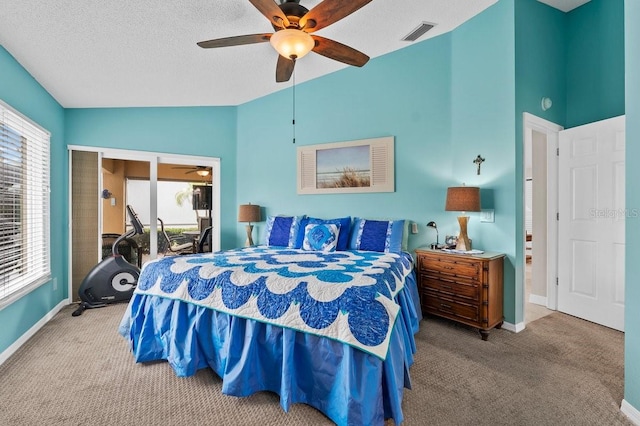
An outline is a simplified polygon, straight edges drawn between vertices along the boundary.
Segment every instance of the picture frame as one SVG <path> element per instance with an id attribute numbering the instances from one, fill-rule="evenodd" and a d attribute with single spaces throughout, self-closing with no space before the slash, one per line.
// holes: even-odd
<path id="1" fill-rule="evenodd" d="M 454 248 L 457 244 L 458 236 L 447 235 L 445 238 L 445 247 L 449 248 L 453 246 Z"/>
<path id="2" fill-rule="evenodd" d="M 297 194 L 369 193 L 376 192 L 395 192 L 394 171 L 394 136 L 304 146 L 297 148 Z"/>
<path id="3" fill-rule="evenodd" d="M 458 236 L 454 236 L 448 235 L 445 238 L 445 248 L 455 248 L 457 245 L 458 240 Z M 469 238 L 470 243 L 472 242 L 471 238 L 470 240 Z"/>

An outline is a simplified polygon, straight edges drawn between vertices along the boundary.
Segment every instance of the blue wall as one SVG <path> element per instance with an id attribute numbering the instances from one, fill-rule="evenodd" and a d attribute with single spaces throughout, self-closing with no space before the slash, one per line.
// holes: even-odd
<path id="1" fill-rule="evenodd" d="M 522 137 L 522 113 L 527 112 L 560 125 L 564 125 L 566 121 L 567 101 L 567 81 L 565 77 L 567 73 L 567 49 L 566 44 L 568 15 L 554 8 L 548 6 L 536 0 L 520 0 L 515 3 L 516 51 L 516 79 L 517 83 L 516 96 L 516 120 L 520 124 L 518 135 Z M 544 112 L 541 107 L 541 100 L 544 96 L 552 99 L 554 105 Z M 522 143 L 517 144 L 522 148 Z"/>
<path id="2" fill-rule="evenodd" d="M 238 175 L 238 201 L 255 203 L 265 207 L 266 214 L 307 214 L 322 217 L 352 216 L 404 218 L 419 224 L 419 233 L 409 237 L 409 249 L 435 241 L 434 231 L 424 225 L 433 219 L 438 223 L 441 242 L 444 235 L 458 233 L 457 214 L 444 212 L 446 187 L 462 183 L 486 185 L 494 190 L 487 202 L 498 209 L 495 224 L 480 224 L 477 213 L 473 215 L 469 230 L 476 247 L 515 254 L 513 239 L 514 149 L 514 100 L 513 42 L 505 44 L 505 40 L 513 40 L 512 5 L 504 1 L 450 33 L 371 60 L 365 67 L 348 69 L 296 86 L 296 145 L 292 144 L 291 110 L 292 98 L 291 88 L 240 106 L 238 113 L 238 152 L 253 152 L 242 160 L 244 171 Z M 389 135 L 395 136 L 395 193 L 372 194 L 296 195 L 296 146 L 360 139 Z M 493 164 L 479 180 L 475 178 L 475 166 L 472 162 L 479 147 Z M 238 230 L 238 244 L 245 238 Z M 488 40 L 483 39 L 485 32 L 492 35 Z"/>
<path id="3" fill-rule="evenodd" d="M 101 147 L 199 156 L 216 157 L 221 158 L 221 245 L 222 249 L 235 247 L 236 205 L 236 107 L 178 107 L 174 108 L 123 108 L 101 109 L 66 109 L 65 120 L 66 143 L 70 145 Z"/>
<path id="4" fill-rule="evenodd" d="M 593 0 L 567 14 L 534 0 L 520 0 L 515 3 L 516 50 L 516 149 L 515 158 L 523 159 L 523 142 L 522 113 L 527 112 L 567 128 L 624 114 L 624 62 L 623 5 L 621 0 Z M 516 267 L 517 291 L 522 290 L 523 226 L 522 185 L 517 185 L 516 223 L 517 255 Z M 540 104 L 542 97 L 550 97 L 553 102 L 553 107 L 544 112 Z M 517 182 L 522 182 L 524 173 L 522 161 L 517 161 Z M 515 300 L 516 312 L 522 313 L 522 294 L 517 294 Z M 524 318 L 517 316 L 519 322 Z"/>
<path id="5" fill-rule="evenodd" d="M 630 209 L 640 209 L 640 195 L 637 184 L 640 180 L 640 168 L 633 167 L 640 155 L 640 89 L 640 3 L 636 0 L 625 0 L 626 64 L 626 181 L 626 206 Z M 640 275 L 640 263 L 635 260 L 640 258 L 640 247 L 632 243 L 640 233 L 640 218 L 636 215 L 626 217 L 626 250 L 625 275 L 626 279 L 625 290 L 625 400 L 640 411 L 640 326 L 640 308 L 640 287 L 637 280 Z"/>
<path id="6" fill-rule="evenodd" d="M 567 40 L 566 44 L 567 66 L 567 110 L 565 128 L 568 128 L 625 114 L 624 22 L 624 0 L 593 0 L 567 14 Z"/>
<path id="7" fill-rule="evenodd" d="M 11 345 L 66 297 L 67 255 L 68 240 L 66 226 L 68 220 L 67 205 L 66 153 L 64 127 L 64 110 L 56 101 L 4 48 L 0 45 L 0 99 L 51 133 L 50 145 L 51 153 L 51 260 L 52 278 L 57 281 L 57 289 L 53 290 L 53 280 L 47 283 L 0 311 L 0 354 Z"/>
<path id="8" fill-rule="evenodd" d="M 527 112 L 563 126 L 566 118 L 566 81 L 564 77 L 566 73 L 566 54 L 565 50 L 566 14 L 535 0 L 520 0 L 515 3 L 515 73 L 516 77 L 515 116 L 515 158 L 520 160 L 516 162 L 516 183 L 515 208 L 516 232 L 514 236 L 516 243 L 516 257 L 515 268 L 516 284 L 513 302 L 517 313 L 517 323 L 524 321 L 524 303 L 523 236 L 524 232 L 523 189 L 524 174 L 523 165 L 524 152 L 523 129 L 523 113 Z M 553 107 L 544 112 L 541 107 L 541 100 L 544 96 L 553 100 Z"/>
<path id="9" fill-rule="evenodd" d="M 464 184 L 482 187 L 483 208 L 495 209 L 495 223 L 480 223 L 478 214 L 470 214 L 469 233 L 475 248 L 506 253 L 504 273 L 504 307 L 505 321 L 515 323 L 523 308 L 516 305 L 517 283 L 515 279 L 514 267 L 516 260 L 515 236 L 516 232 L 515 211 L 516 180 L 515 145 L 515 59 L 514 2 L 500 2 L 453 31 L 453 59 L 451 92 L 452 96 L 452 166 L 448 185 Z M 480 154 L 485 159 L 479 176 L 473 160 Z"/>
<path id="10" fill-rule="evenodd" d="M 436 237 L 423 226 L 430 220 L 436 220 L 446 229 L 453 230 L 453 223 L 438 220 L 443 217 L 445 183 L 450 172 L 448 161 L 450 157 L 450 64 L 451 36 L 446 34 L 427 43 L 417 44 L 392 54 L 373 59 L 364 68 L 349 68 L 297 86 L 296 91 L 296 144 L 292 144 L 292 92 L 290 88 L 240 106 L 238 113 L 238 149 L 242 156 L 242 170 L 238 176 L 238 202 L 264 205 L 266 214 L 306 214 L 321 217 L 355 216 L 404 218 L 420 223 L 420 233 L 410 237 L 410 246 L 426 244 Z M 296 195 L 296 151 L 298 146 L 378 137 L 395 135 L 395 193 L 317 195 Z M 238 243 L 243 242 L 243 232 L 238 228 Z M 257 225 L 259 235 L 264 227 L 263 223 Z M 297 67 L 305 67 L 304 61 L 300 61 Z"/>

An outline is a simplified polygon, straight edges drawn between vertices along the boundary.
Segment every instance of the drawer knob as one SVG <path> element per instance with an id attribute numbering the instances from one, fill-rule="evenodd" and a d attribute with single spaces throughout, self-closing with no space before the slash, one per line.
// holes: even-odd
<path id="1" fill-rule="evenodd" d="M 447 304 L 441 303 L 440 306 L 447 309 L 451 309 L 451 306 Z"/>

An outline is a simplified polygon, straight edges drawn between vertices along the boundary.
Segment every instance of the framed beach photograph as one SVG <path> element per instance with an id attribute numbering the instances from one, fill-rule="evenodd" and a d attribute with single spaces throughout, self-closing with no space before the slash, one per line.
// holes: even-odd
<path id="1" fill-rule="evenodd" d="M 297 158 L 297 194 L 306 194 L 381 192 L 394 192 L 394 137 L 384 137 L 383 138 L 367 139 L 352 141 L 313 145 L 298 147 Z"/>

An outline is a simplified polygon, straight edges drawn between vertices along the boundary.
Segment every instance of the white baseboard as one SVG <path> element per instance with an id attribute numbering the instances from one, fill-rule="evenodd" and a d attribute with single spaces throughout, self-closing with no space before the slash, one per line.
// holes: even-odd
<path id="1" fill-rule="evenodd" d="M 620 408 L 623 414 L 628 417 L 630 421 L 636 425 L 640 426 L 640 411 L 631 405 L 625 400 L 623 400 Z"/>
<path id="2" fill-rule="evenodd" d="M 507 330 L 508 331 L 518 333 L 524 330 L 525 328 L 524 322 L 519 323 L 515 324 L 506 322 L 504 322 L 502 326 L 502 328 Z"/>
<path id="3" fill-rule="evenodd" d="M 11 345 L 0 354 L 0 366 L 35 334 L 42 327 L 49 321 L 64 307 L 71 303 L 68 299 L 64 299 L 21 336 Z"/>
<path id="4" fill-rule="evenodd" d="M 535 304 L 547 307 L 547 297 L 545 296 L 536 295 L 530 294 L 529 298 L 529 302 Z"/>

